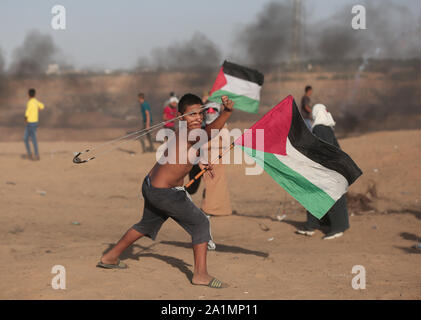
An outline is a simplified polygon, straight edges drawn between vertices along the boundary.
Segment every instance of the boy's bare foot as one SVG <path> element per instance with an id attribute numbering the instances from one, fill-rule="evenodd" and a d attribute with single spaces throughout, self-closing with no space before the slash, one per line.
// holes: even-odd
<path id="1" fill-rule="evenodd" d="M 123 269 L 127 268 L 127 265 L 120 260 L 121 259 L 111 257 L 106 255 L 105 255 L 102 257 L 101 258 L 97 265 L 97 267 L 99 267 L 109 269 Z"/>
<path id="2" fill-rule="evenodd" d="M 101 261 L 98 262 L 97 267 L 108 269 L 126 269 L 128 266 L 123 262 L 119 260 L 118 259 L 117 263 L 108 264 Z"/>
<path id="3" fill-rule="evenodd" d="M 229 287 L 227 284 L 223 283 L 219 280 L 207 274 L 208 275 L 194 275 L 192 279 L 192 284 L 195 285 L 200 285 L 207 286 L 213 288 L 225 288 Z"/>
<path id="4" fill-rule="evenodd" d="M 100 262 L 104 263 L 105 264 L 117 264 L 119 260 L 120 259 L 116 258 L 108 257 L 107 255 L 103 255 L 105 256 L 101 257 Z"/>

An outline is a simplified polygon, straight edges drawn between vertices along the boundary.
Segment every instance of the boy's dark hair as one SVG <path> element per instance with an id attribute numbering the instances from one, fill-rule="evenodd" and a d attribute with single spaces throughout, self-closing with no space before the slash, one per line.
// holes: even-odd
<path id="1" fill-rule="evenodd" d="M 28 93 L 29 97 L 35 97 L 36 94 L 36 90 L 32 88 L 28 90 Z"/>
<path id="2" fill-rule="evenodd" d="M 309 92 L 308 91 L 312 90 L 312 87 L 308 85 L 308 86 L 305 87 L 305 93 Z"/>
<path id="3" fill-rule="evenodd" d="M 190 93 L 183 95 L 183 96 L 180 100 L 178 106 L 178 111 L 182 114 L 184 114 L 185 111 L 188 106 L 194 105 L 196 104 L 203 105 L 201 98 L 196 95 Z"/>
<path id="4" fill-rule="evenodd" d="M 139 93 L 138 96 L 138 98 L 140 98 L 144 99 L 145 97 L 144 93 Z"/>

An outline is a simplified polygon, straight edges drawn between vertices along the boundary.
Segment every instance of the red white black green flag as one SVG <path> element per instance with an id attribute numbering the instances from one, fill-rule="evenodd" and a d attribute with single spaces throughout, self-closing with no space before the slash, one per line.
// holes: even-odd
<path id="1" fill-rule="evenodd" d="M 260 101 L 260 93 L 264 80 L 264 76 L 256 70 L 225 61 L 222 66 L 215 82 L 212 88 L 209 100 L 220 103 L 222 95 L 226 95 L 235 102 L 234 108 L 251 113 L 257 113 Z"/>
<path id="2" fill-rule="evenodd" d="M 348 187 L 363 173 L 348 155 L 338 148 L 314 136 L 307 128 L 300 114 L 292 96 L 288 96 L 266 114 L 244 134 L 233 143 L 239 146 L 250 156 L 280 185 L 308 210 L 312 214 L 319 219 L 323 217 L 341 196 L 346 192 Z M 256 143 L 256 129 L 264 129 L 264 143 Z"/>

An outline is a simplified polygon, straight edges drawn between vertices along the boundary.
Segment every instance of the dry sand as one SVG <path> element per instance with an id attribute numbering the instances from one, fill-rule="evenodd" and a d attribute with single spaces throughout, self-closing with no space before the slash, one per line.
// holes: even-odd
<path id="1" fill-rule="evenodd" d="M 103 251 L 118 240 L 127 229 L 141 218 L 143 200 L 140 195 L 141 180 L 154 163 L 154 154 L 141 155 L 139 142 L 130 142 L 120 151 L 116 151 L 83 165 L 72 165 L 72 153 L 92 144 L 85 142 L 45 142 L 41 127 L 40 134 L 41 161 L 36 162 L 20 159 L 24 149 L 23 142 L 0 142 L 0 245 L 1 265 L 0 298 L 5 299 L 421 299 L 421 250 L 410 249 L 421 238 L 421 131 L 379 132 L 341 140 L 341 145 L 361 167 L 365 174 L 350 189 L 351 194 L 360 194 L 369 202 L 370 210 L 363 212 L 357 207 L 351 208 L 350 229 L 342 238 L 329 241 L 321 239 L 323 233 L 317 232 L 312 238 L 295 235 L 296 226 L 305 221 L 305 211 L 265 173 L 258 176 L 246 176 L 243 165 L 231 165 L 227 168 L 233 205 L 238 215 L 211 219 L 213 235 L 217 244 L 217 251 L 208 253 L 210 273 L 229 283 L 232 287 L 221 290 L 192 286 L 189 281 L 192 271 L 193 260 L 189 236 L 174 221 L 168 221 L 161 230 L 156 241 L 141 239 L 121 257 L 130 267 L 126 270 L 105 270 L 94 267 Z M 368 284 L 365 290 L 354 290 L 350 284 L 354 275 L 350 272 L 355 264 L 365 266 Z M 66 269 L 66 290 L 55 290 L 50 286 L 53 275 L 51 270 L 54 265 L 63 265 Z M 286 214 L 287 218 L 282 222 L 276 221 L 276 214 Z M 199 204 L 202 187 L 192 199 Z M 376 188 L 377 196 L 365 192 Z"/>

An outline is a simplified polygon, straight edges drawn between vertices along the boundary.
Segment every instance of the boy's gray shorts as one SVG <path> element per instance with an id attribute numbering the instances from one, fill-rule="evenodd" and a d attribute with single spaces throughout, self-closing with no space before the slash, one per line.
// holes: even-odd
<path id="1" fill-rule="evenodd" d="M 155 188 L 150 183 L 149 176 L 146 176 L 142 185 L 142 194 L 144 198 L 144 210 L 142 220 L 132 227 L 132 228 L 154 240 L 162 225 L 170 216 L 173 219 L 191 235 L 193 245 L 207 242 L 212 239 L 210 232 L 210 227 L 209 220 L 202 210 L 197 207 L 191 200 L 184 187 L 166 188 Z"/>

